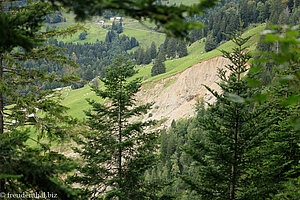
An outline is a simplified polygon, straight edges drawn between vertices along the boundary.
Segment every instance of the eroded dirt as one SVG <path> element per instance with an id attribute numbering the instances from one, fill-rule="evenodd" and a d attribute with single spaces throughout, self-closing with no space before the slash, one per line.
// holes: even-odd
<path id="1" fill-rule="evenodd" d="M 146 103 L 155 102 L 151 110 L 144 118 L 144 120 L 149 119 L 162 120 L 160 119 L 168 118 L 162 125 L 168 127 L 174 118 L 176 120 L 183 118 L 188 118 L 195 115 L 194 105 L 199 98 L 201 98 L 206 102 L 212 103 L 216 100 L 213 96 L 203 85 L 205 85 L 217 91 L 221 91 L 216 82 L 218 82 L 217 69 L 222 68 L 226 65 L 230 64 L 229 60 L 220 56 L 218 56 L 194 65 L 182 72 L 154 83 L 147 83 L 143 85 L 141 91 L 137 94 L 137 98 L 140 103 Z"/>

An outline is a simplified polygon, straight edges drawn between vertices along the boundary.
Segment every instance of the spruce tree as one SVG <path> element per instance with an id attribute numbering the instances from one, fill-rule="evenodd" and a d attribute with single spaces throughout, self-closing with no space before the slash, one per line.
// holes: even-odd
<path id="1" fill-rule="evenodd" d="M 74 125 L 72 119 L 66 115 L 66 108 L 60 104 L 61 97 L 58 91 L 46 91 L 41 89 L 43 85 L 54 81 L 63 82 L 68 82 L 73 77 L 59 77 L 53 73 L 49 74 L 44 71 L 40 71 L 37 69 L 28 69 L 23 65 L 23 61 L 30 60 L 37 60 L 42 63 L 49 61 L 59 64 L 75 64 L 63 56 L 56 53 L 62 49 L 56 49 L 51 46 L 46 46 L 43 42 L 50 37 L 66 34 L 68 31 L 58 31 L 42 32 L 40 31 L 46 16 L 54 10 L 48 3 L 42 2 L 37 2 L 22 4 L 18 7 L 14 7 L 18 1 L 8 1 L 12 3 L 0 2 L 0 82 L 1 86 L 0 91 L 0 191 L 6 193 L 18 193 L 27 192 L 29 193 L 50 191 L 57 194 L 59 199 L 74 199 L 75 195 L 71 189 L 65 185 L 59 176 L 60 173 L 66 173 L 74 167 L 74 163 L 61 154 L 50 149 L 52 140 L 63 142 L 65 138 L 69 138 L 70 125 Z M 35 146 L 27 144 L 33 141 Z M 48 143 L 44 143 L 43 139 L 47 139 Z M 67 30 L 74 31 L 74 27 Z"/>
<path id="2" fill-rule="evenodd" d="M 157 55 L 157 53 L 156 46 L 154 42 L 152 42 L 150 49 L 151 59 L 155 59 Z"/>
<path id="3" fill-rule="evenodd" d="M 165 73 L 166 71 L 164 62 L 164 58 L 165 58 L 163 54 L 163 51 L 160 51 L 160 52 L 155 60 L 154 64 L 151 70 L 151 76 L 155 76 L 159 74 Z"/>
<path id="4" fill-rule="evenodd" d="M 262 140 L 260 142 L 261 145 L 252 153 L 253 159 L 257 160 L 251 171 L 253 177 L 249 185 L 249 189 L 252 199 L 267 199 L 276 196 L 276 199 L 297 199 L 299 195 L 299 166 L 300 150 L 298 145 L 300 136 L 300 89 L 299 62 L 299 56 L 300 52 L 297 48 L 300 43 L 298 39 L 299 33 L 299 27 L 293 27 L 277 26 L 272 32 L 265 35 L 265 42 L 274 47 L 260 53 L 263 59 L 259 59 L 258 65 L 254 70 L 262 69 L 255 81 L 259 81 L 263 83 L 263 79 L 266 73 L 264 64 L 268 64 L 272 66 L 269 70 L 273 73 L 272 79 L 269 83 L 264 85 L 260 95 L 265 98 L 259 99 L 261 104 L 268 104 L 269 106 L 261 116 L 257 119 L 257 123 L 267 123 L 268 125 L 264 132 Z"/>
<path id="5" fill-rule="evenodd" d="M 287 83 L 271 87 L 269 94 L 271 98 L 263 104 L 268 104 L 268 107 L 257 120 L 257 124 L 266 124 L 268 125 L 264 130 L 258 147 L 254 149 L 249 155 L 250 159 L 255 161 L 250 170 L 251 176 L 251 180 L 248 185 L 248 192 L 247 196 L 252 199 L 267 199 L 277 195 L 280 197 L 287 195 L 285 191 L 289 185 L 295 187 L 294 192 L 295 194 L 300 192 L 299 188 L 297 188 L 297 183 L 299 186 L 299 162 L 300 154 L 299 143 L 300 133 L 299 129 L 295 129 L 292 121 L 300 118 L 300 107 L 299 103 L 290 105 L 282 104 L 282 97 L 293 97 L 294 91 L 290 90 L 290 85 Z M 296 199 L 291 197 L 289 198 L 281 198 L 284 199 Z"/>
<path id="6" fill-rule="evenodd" d="M 178 43 L 177 50 L 179 59 L 180 58 L 188 55 L 187 46 L 185 42 L 183 41 L 179 41 Z"/>
<path id="7" fill-rule="evenodd" d="M 143 64 L 147 64 L 151 63 L 152 60 L 151 55 L 151 50 L 149 47 L 144 54 L 143 60 Z"/>
<path id="8" fill-rule="evenodd" d="M 216 48 L 217 46 L 217 42 L 213 35 L 211 33 L 209 34 L 208 35 L 206 39 L 205 46 L 205 51 L 208 52 Z"/>
<path id="9" fill-rule="evenodd" d="M 157 25 L 163 29 L 160 29 L 168 35 L 168 36 L 185 38 L 189 30 L 200 27 L 200 24 L 196 22 L 186 20 L 187 15 L 188 16 L 192 17 L 197 14 L 201 14 L 207 9 L 215 6 L 220 1 L 216 0 L 203 0 L 194 5 L 187 6 L 187 5 L 182 6 L 170 5 L 157 5 L 154 0 L 130 0 L 126 1 L 120 0 L 113 1 L 109 0 L 84 0 L 86 1 L 78 0 L 71 1 L 61 0 L 51 0 L 54 4 L 58 6 L 62 6 L 74 12 L 76 16 L 76 19 L 87 19 L 93 16 L 98 16 L 103 14 L 108 9 L 114 11 L 112 12 L 120 11 L 124 14 L 137 20 L 149 19 Z"/>
<path id="10" fill-rule="evenodd" d="M 194 160 L 198 169 L 198 176 L 188 177 L 190 176 L 182 176 L 183 180 L 190 185 L 191 189 L 198 193 L 200 199 L 227 199 L 225 200 L 244 199 L 247 192 L 247 186 L 243 185 L 247 182 L 249 166 L 252 162 L 247 155 L 256 145 L 259 127 L 254 120 L 260 112 L 253 110 L 245 100 L 253 95 L 253 89 L 249 87 L 247 82 L 242 76 L 248 71 L 247 62 L 250 58 L 249 54 L 243 46 L 248 39 L 233 35 L 232 41 L 238 46 L 231 52 L 222 51 L 225 58 L 227 58 L 233 63 L 224 67 L 227 69 L 219 69 L 218 74 L 220 81 L 218 84 L 222 90 L 220 93 L 213 90 L 206 86 L 207 89 L 213 94 L 216 99 L 216 103 L 209 106 L 204 117 L 199 120 L 201 131 L 193 138 L 190 146 L 186 147 L 186 152 L 191 155 Z"/>
<path id="11" fill-rule="evenodd" d="M 177 45 L 177 40 L 173 38 L 168 41 L 168 42 L 166 51 L 169 58 L 175 58 L 177 54 L 177 50 L 176 52 L 177 48 L 176 49 Z"/>
<path id="12" fill-rule="evenodd" d="M 130 81 L 126 79 L 135 73 L 134 66 L 125 61 L 123 57 L 119 57 L 113 65 L 107 68 L 106 77 L 101 79 L 104 84 L 104 89 L 99 89 L 93 86 L 93 90 L 104 102 L 97 102 L 93 100 L 87 100 L 92 107 L 92 111 L 86 112 L 87 118 L 87 132 L 83 134 L 83 139 L 78 140 L 80 146 L 77 150 L 80 154 L 83 160 L 82 165 L 79 170 L 79 174 L 71 178 L 74 181 L 80 183 L 85 190 L 86 198 L 108 199 L 131 200 L 154 199 L 151 195 L 151 186 L 144 181 L 144 172 L 155 164 L 156 156 L 153 151 L 156 147 L 155 143 L 157 135 L 146 128 L 153 124 L 153 121 L 136 121 L 135 117 L 145 114 L 150 108 L 151 104 L 142 105 L 136 106 L 135 95 L 138 91 L 141 85 L 141 79 L 137 79 Z"/>
<path id="13" fill-rule="evenodd" d="M 137 52 L 136 61 L 137 64 L 139 65 L 143 64 L 144 58 L 145 53 L 143 48 L 139 47 L 141 48 L 138 48 L 136 52 Z"/>

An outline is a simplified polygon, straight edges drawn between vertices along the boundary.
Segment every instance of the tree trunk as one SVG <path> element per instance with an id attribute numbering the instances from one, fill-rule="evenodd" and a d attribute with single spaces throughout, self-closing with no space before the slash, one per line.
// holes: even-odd
<path id="1" fill-rule="evenodd" d="M 4 106 L 3 93 L 1 89 L 0 94 L 0 134 L 3 134 L 4 132 Z M 0 56 L 0 83 L 3 84 L 3 58 L 4 57 Z"/>
<path id="2" fill-rule="evenodd" d="M 118 119 L 118 141 L 119 145 L 118 154 L 118 176 L 119 180 L 118 189 L 122 188 L 121 187 L 122 171 L 122 150 L 121 146 L 122 138 L 122 118 L 121 120 L 122 114 L 121 116 L 122 112 L 121 108 L 122 100 L 122 78 L 120 77 L 119 91 L 120 93 L 119 98 L 119 102 Z M 118 200 L 120 200 L 120 197 L 118 197 Z"/>
<path id="3" fill-rule="evenodd" d="M 238 112 L 236 109 L 236 114 L 237 116 L 235 124 L 234 139 L 234 146 L 233 159 L 233 163 L 231 169 L 231 173 L 230 190 L 230 200 L 234 200 L 235 198 L 235 194 L 236 176 L 236 172 L 237 156 L 237 152 L 238 130 L 239 121 L 238 118 Z"/>
<path id="4" fill-rule="evenodd" d="M 3 134 L 4 132 L 4 107 L 3 94 L 1 89 L 0 94 L 0 134 Z M 2 85 L 3 81 L 3 67 L 2 65 L 3 61 L 3 57 L 1 55 L 0 58 L 0 82 Z M 5 179 L 0 179 L 0 192 L 6 191 L 5 190 Z M 2 163 L 4 162 L 1 158 L 0 161 Z M 0 173 L 1 175 L 1 170 Z"/>
<path id="5" fill-rule="evenodd" d="M 235 108 L 235 122 L 234 137 L 233 158 L 233 162 L 231 167 L 230 188 L 230 200 L 235 200 L 236 181 L 237 167 L 238 160 L 237 156 L 238 142 L 239 124 L 239 112 L 238 108 Z M 237 81 L 238 82 L 240 82 L 241 78 L 241 68 L 242 66 L 238 66 L 237 71 L 237 76 L 238 74 Z M 239 65 L 242 63 L 242 59 L 240 54 L 239 57 Z M 242 50 L 241 46 L 239 46 L 240 52 L 242 52 Z M 239 89 L 237 92 L 238 97 L 240 94 Z"/>

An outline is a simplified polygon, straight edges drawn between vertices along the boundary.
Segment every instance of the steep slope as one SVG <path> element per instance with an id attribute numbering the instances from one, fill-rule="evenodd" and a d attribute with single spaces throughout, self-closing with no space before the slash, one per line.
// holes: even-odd
<path id="1" fill-rule="evenodd" d="M 232 41 L 225 42 L 216 49 L 206 53 L 204 51 L 204 43 L 202 40 L 194 43 L 189 47 L 188 46 L 189 55 L 185 57 L 177 59 L 165 61 L 166 67 L 166 73 L 151 77 L 151 71 L 152 65 L 135 66 L 139 73 L 129 79 L 133 79 L 139 77 L 145 80 L 141 91 L 138 95 L 139 103 L 156 102 L 150 115 L 145 116 L 144 119 L 152 114 L 152 118 L 160 120 L 164 118 L 164 122 L 168 118 L 166 122 L 168 124 L 174 119 L 178 119 L 182 117 L 193 116 L 193 106 L 197 98 L 202 98 L 206 100 L 212 101 L 212 97 L 205 89 L 202 84 L 204 84 L 215 89 L 217 88 L 216 82 L 217 78 L 216 72 L 218 67 L 221 67 L 229 63 L 224 58 L 220 57 L 221 53 L 218 49 L 222 49 L 227 51 L 231 51 L 233 47 Z M 65 97 L 62 103 L 71 109 L 68 112 L 70 115 L 79 119 L 83 119 L 85 115 L 83 111 L 90 109 L 90 107 L 85 99 L 88 98 L 103 102 L 97 98 L 94 92 L 91 92 L 90 88 L 87 84 L 85 87 L 66 92 Z M 252 36 L 246 45 L 250 51 L 254 49 L 260 36 L 260 32 L 265 28 L 265 25 L 260 25 L 248 30 L 243 35 L 243 37 Z M 104 86 L 100 82 L 100 87 Z"/>
<path id="2" fill-rule="evenodd" d="M 153 119 L 166 121 L 162 124 L 168 126 L 173 120 L 177 120 L 181 118 L 187 118 L 194 115 L 194 105 L 199 98 L 200 98 L 207 102 L 211 103 L 215 100 L 203 85 L 206 85 L 215 90 L 219 91 L 219 86 L 215 83 L 218 82 L 217 69 L 221 68 L 230 63 L 230 61 L 220 56 L 218 56 L 196 64 L 182 72 L 167 78 L 160 80 L 153 85 L 149 83 L 143 85 L 141 91 L 138 93 L 137 98 L 140 103 L 144 103 L 155 102 L 150 115 L 145 116 L 148 119 Z"/>

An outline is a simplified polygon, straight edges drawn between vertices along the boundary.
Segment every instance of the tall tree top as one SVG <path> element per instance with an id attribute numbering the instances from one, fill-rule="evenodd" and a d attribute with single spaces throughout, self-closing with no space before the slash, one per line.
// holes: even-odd
<path id="1" fill-rule="evenodd" d="M 189 30 L 196 28 L 201 27 L 201 24 L 194 22 L 186 22 L 185 19 L 186 16 L 192 16 L 203 13 L 205 9 L 210 8 L 216 5 L 220 0 L 201 0 L 196 4 L 189 6 L 181 4 L 182 5 L 161 5 L 157 4 L 157 0 L 76 0 L 72 1 L 66 0 L 50 0 L 55 5 L 60 6 L 62 5 L 72 11 L 76 14 L 76 20 L 82 20 L 87 19 L 95 15 L 102 15 L 103 11 L 108 9 L 111 10 L 116 10 L 128 16 L 138 20 L 150 19 L 150 21 L 161 27 L 165 33 L 170 36 L 181 37 L 186 37 Z"/>

